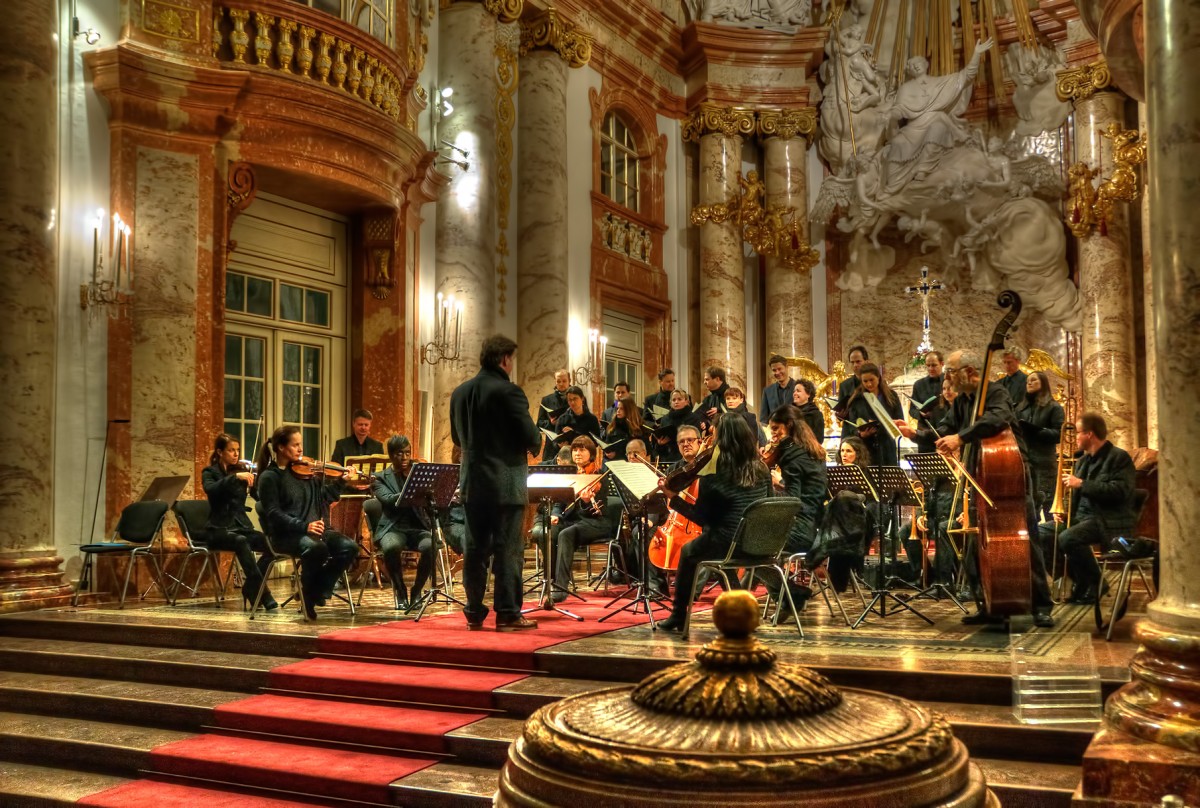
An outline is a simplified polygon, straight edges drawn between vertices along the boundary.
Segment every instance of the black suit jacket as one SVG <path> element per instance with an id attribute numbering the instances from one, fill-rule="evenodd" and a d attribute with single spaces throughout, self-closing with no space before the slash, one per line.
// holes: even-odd
<path id="1" fill-rule="evenodd" d="M 1072 519 L 1092 517 L 1100 520 L 1109 538 L 1133 532 L 1137 518 L 1132 508 L 1136 476 L 1133 462 L 1129 453 L 1107 441 L 1093 457 L 1083 453 L 1074 466 L 1074 475 L 1083 480 L 1082 486 L 1074 492 L 1072 504 Z"/>
<path id="2" fill-rule="evenodd" d="M 207 527 L 244 530 L 253 530 L 252 524 L 246 515 L 248 510 L 245 504 L 248 492 L 248 484 L 237 477 L 234 472 L 227 473 L 217 464 L 212 464 L 202 471 L 202 484 L 210 506 L 210 518 Z"/>
<path id="3" fill-rule="evenodd" d="M 540 446 L 540 433 L 530 417 L 527 397 L 520 387 L 510 381 L 508 375 L 500 368 L 481 368 L 476 376 L 460 385 L 453 391 L 450 402 L 451 438 L 462 450 L 460 485 L 464 503 L 500 505 L 527 505 L 528 452 L 536 452 Z"/>
<path id="4" fill-rule="evenodd" d="M 1028 458 L 1027 448 L 1008 394 L 1002 387 L 989 383 L 986 394 L 984 413 L 968 426 L 977 394 L 961 394 L 956 397 L 949 411 L 937 426 L 940 437 L 956 433 L 965 443 L 975 443 L 1001 433 L 1006 426 L 1012 428 L 1019 448 L 1023 458 Z"/>
<path id="5" fill-rule="evenodd" d="M 353 434 L 338 440 L 335 444 L 331 459 L 334 464 L 343 464 L 346 457 L 352 457 L 376 454 L 380 455 L 385 454 L 384 445 L 379 441 L 369 437 L 360 445 Z"/>
<path id="6" fill-rule="evenodd" d="M 1023 371 L 1018 370 L 1016 373 L 1010 376 L 1006 376 L 997 383 L 1007 391 L 1015 409 L 1024 399 L 1027 392 L 1026 388 L 1028 377 Z"/>
<path id="7" fill-rule="evenodd" d="M 402 506 L 397 504 L 406 479 L 399 476 L 393 467 L 389 467 L 375 477 L 371 487 L 372 494 L 380 501 L 382 514 L 375 534 L 380 537 L 395 529 L 430 529 L 428 518 L 425 511 L 408 505 Z"/>

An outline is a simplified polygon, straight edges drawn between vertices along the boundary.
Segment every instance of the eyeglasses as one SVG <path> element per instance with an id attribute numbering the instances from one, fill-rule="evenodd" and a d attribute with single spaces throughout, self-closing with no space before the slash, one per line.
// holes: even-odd
<path id="1" fill-rule="evenodd" d="M 695 444 L 699 442 L 699 439 L 695 438 L 678 438 L 676 442 L 680 445 L 684 445 Z"/>

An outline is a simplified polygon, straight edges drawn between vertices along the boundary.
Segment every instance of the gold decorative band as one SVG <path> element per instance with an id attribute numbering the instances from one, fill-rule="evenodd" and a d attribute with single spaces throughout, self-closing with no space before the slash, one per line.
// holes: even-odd
<path id="1" fill-rule="evenodd" d="M 523 0 L 483 0 L 484 7 L 487 12 L 497 17 L 498 21 L 502 23 L 511 23 L 517 21 L 520 17 L 523 10 Z"/>
<path id="2" fill-rule="evenodd" d="M 743 136 L 756 134 L 762 137 L 778 137 L 786 139 L 802 135 L 811 144 L 817 128 L 817 114 L 815 108 L 753 110 L 737 107 L 722 107 L 710 104 L 701 104 L 683 121 L 682 134 L 685 141 L 695 141 L 705 134 L 721 134 L 727 136 Z"/>
<path id="3" fill-rule="evenodd" d="M 1090 98 L 1097 91 L 1110 86 L 1111 75 L 1106 62 L 1103 58 L 1095 62 L 1060 71 L 1056 75 L 1055 91 L 1059 100 L 1076 102 Z"/>
<path id="4" fill-rule="evenodd" d="M 524 56 L 532 50 L 543 48 L 556 50 L 571 68 L 583 67 L 589 62 L 592 50 L 593 37 L 560 16 L 554 6 L 549 6 L 546 11 L 531 18 L 521 20 L 520 55 Z"/>
<path id="5" fill-rule="evenodd" d="M 817 127 L 817 113 L 815 108 L 806 107 L 801 109 L 762 110 L 757 113 L 759 135 L 763 137 L 778 137 L 786 140 L 803 135 L 811 146 Z"/>

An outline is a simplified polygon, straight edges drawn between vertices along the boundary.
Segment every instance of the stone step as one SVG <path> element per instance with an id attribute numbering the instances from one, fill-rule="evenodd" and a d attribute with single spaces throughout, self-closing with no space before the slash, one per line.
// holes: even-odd
<path id="1" fill-rule="evenodd" d="M 83 797 L 123 785 L 129 782 L 129 778 L 106 774 L 99 774 L 63 768 L 43 766 L 4 760 L 0 760 L 0 803 L 10 808 L 57 808 L 74 805 Z"/>
<path id="2" fill-rule="evenodd" d="M 0 711 L 0 759 L 28 763 L 50 760 L 87 771 L 97 771 L 131 777 L 150 766 L 150 751 L 158 746 L 191 737 L 193 733 L 74 718 L 30 715 Z"/>
<path id="3" fill-rule="evenodd" d="M 256 692 L 268 685 L 268 671 L 274 667 L 295 662 L 300 658 L 176 648 L 63 640 L 41 640 L 18 637 L 0 637 L 0 670 L 120 680 L 172 685 L 199 686 L 231 691 Z"/>
<path id="4" fill-rule="evenodd" d="M 1004 760 L 972 757 L 972 761 L 978 765 L 991 789 L 1005 808 L 1070 808 L 1072 795 L 1082 778 L 1081 766 L 1075 765 Z"/>
<path id="5" fill-rule="evenodd" d="M 484 808 L 493 804 L 493 796 L 498 786 L 500 766 L 475 766 L 449 762 L 441 762 L 401 779 L 391 785 L 393 805 L 427 808 Z"/>

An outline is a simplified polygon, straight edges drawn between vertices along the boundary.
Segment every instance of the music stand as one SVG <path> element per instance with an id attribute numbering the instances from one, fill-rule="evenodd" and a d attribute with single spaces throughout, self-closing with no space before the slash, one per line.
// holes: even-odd
<path id="1" fill-rule="evenodd" d="M 431 575 L 431 586 L 415 603 L 411 603 L 406 614 L 420 606 L 415 622 L 419 622 L 428 606 L 442 599 L 448 603 L 456 603 L 465 608 L 466 604 L 446 589 L 449 573 L 443 551 L 445 544 L 439 516 L 440 511 L 448 508 L 458 486 L 459 466 L 454 464 L 418 463 L 413 465 L 401 491 L 396 505 L 423 509 L 433 529 L 434 551 L 436 559 Z"/>
<path id="2" fill-rule="evenodd" d="M 658 491 L 658 473 L 646 465 L 621 461 L 611 461 L 607 467 L 619 485 L 614 486 L 624 505 L 639 521 L 641 576 L 635 577 L 627 568 L 626 573 L 634 583 L 608 602 L 605 608 L 610 608 L 618 601 L 632 594 L 630 601 L 597 620 L 601 623 L 625 610 L 637 615 L 641 609 L 648 617 L 653 631 L 657 628 L 652 612 L 652 603 L 662 609 L 669 608 L 662 597 L 651 597 L 649 578 L 649 543 L 651 539 L 647 503 Z"/>
<path id="3" fill-rule="evenodd" d="M 911 454 L 906 457 L 916 476 L 924 485 L 928 527 L 935 539 L 935 552 L 940 552 L 941 548 L 936 547 L 937 541 L 937 527 L 941 518 L 937 512 L 936 499 L 936 490 L 939 482 L 944 479 L 954 479 L 953 469 L 945 458 L 937 452 Z M 947 596 L 964 614 L 968 611 L 958 599 L 952 590 L 941 582 L 935 582 L 911 596 L 910 600 L 923 597 L 933 598 L 937 595 Z"/>
<path id="4" fill-rule="evenodd" d="M 573 503 L 577 496 L 576 491 L 595 481 L 600 475 L 554 473 L 547 475 L 532 473 L 528 481 L 528 497 L 539 501 L 541 505 L 539 517 L 542 521 L 544 547 L 542 552 L 541 581 L 533 587 L 539 590 L 538 605 L 522 610 L 522 614 L 542 610 L 560 613 L 581 622 L 584 618 L 561 607 L 552 600 L 556 590 L 568 595 L 573 594 L 554 582 L 551 568 L 552 548 L 551 511 L 554 503 Z"/>
<path id="5" fill-rule="evenodd" d="M 565 474 L 574 475 L 578 473 L 577 468 L 574 464 L 564 465 L 539 463 L 528 467 L 529 477 L 538 474 Z M 534 571 L 522 580 L 523 597 L 540 588 L 540 581 L 541 575 L 538 558 L 541 554 L 540 541 L 534 544 L 536 554 Z M 530 522 L 531 529 L 541 519 L 541 514 L 536 512 L 534 517 Z M 536 511 L 542 511 L 541 504 L 533 505 Z M 534 586 L 529 586 L 532 582 Z M 528 511 L 526 516 L 528 520 Z"/>

